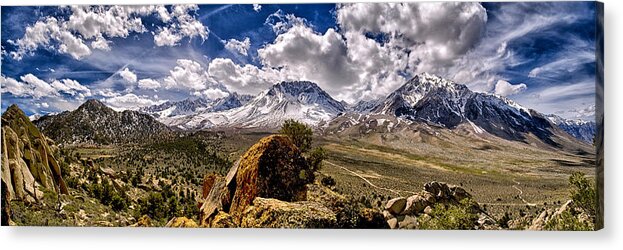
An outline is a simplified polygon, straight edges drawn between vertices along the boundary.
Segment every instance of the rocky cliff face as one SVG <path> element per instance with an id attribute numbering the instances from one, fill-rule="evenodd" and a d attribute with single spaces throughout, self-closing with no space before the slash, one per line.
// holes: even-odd
<path id="1" fill-rule="evenodd" d="M 60 167 L 53 153 L 51 146 L 53 142 L 47 138 L 31 123 L 29 119 L 16 105 L 11 105 L 2 116 L 2 181 L 6 184 L 9 197 L 35 203 L 44 194 L 39 190 L 42 187 L 58 193 L 67 194 L 68 192 L 66 185 L 62 177 Z"/>

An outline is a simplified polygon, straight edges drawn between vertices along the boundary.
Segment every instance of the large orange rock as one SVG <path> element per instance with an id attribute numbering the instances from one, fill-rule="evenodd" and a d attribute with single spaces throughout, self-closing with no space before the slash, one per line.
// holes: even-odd
<path id="1" fill-rule="evenodd" d="M 268 198 L 272 198 L 284 201 L 301 201 L 306 199 L 306 184 L 312 182 L 314 177 L 313 172 L 297 147 L 291 141 L 288 137 L 280 135 L 272 135 L 262 139 L 248 150 L 241 158 L 236 166 L 235 189 L 229 212 L 238 224 L 242 214 L 246 207 L 250 206 L 256 197 Z"/>

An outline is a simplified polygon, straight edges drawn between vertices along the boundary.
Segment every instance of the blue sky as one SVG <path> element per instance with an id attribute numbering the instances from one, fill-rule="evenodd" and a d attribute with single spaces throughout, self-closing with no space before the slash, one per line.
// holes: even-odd
<path id="1" fill-rule="evenodd" d="M 595 10 L 593 2 L 559 2 L 555 3 L 439 3 L 381 4 L 219 5 L 24 7 L 2 7 L 1 23 L 2 67 L 2 111 L 15 102 L 29 114 L 43 114 L 73 109 L 89 98 L 97 98 L 118 109 L 133 109 L 166 101 L 197 97 L 218 98 L 233 92 L 255 94 L 282 80 L 309 80 L 315 82 L 337 99 L 353 103 L 385 96 L 416 74 L 423 72 L 433 73 L 466 85 L 473 90 L 506 96 L 523 105 L 545 113 L 554 113 L 567 118 L 593 119 L 595 92 Z"/>

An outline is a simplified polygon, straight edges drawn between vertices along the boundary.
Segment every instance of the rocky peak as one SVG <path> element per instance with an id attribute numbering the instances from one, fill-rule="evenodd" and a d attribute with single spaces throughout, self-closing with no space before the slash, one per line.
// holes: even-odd
<path id="1" fill-rule="evenodd" d="M 7 185 L 8 195 L 13 199 L 18 199 L 30 202 L 37 202 L 43 194 L 38 187 L 42 187 L 54 192 L 59 192 L 65 194 L 69 193 L 61 174 L 61 170 L 48 139 L 31 123 L 29 118 L 15 105 L 11 105 L 2 116 L 2 181 Z"/>

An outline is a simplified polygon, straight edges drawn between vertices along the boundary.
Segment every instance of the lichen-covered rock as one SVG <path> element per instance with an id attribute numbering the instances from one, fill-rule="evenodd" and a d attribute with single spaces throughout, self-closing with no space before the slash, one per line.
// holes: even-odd
<path id="1" fill-rule="evenodd" d="M 209 227 L 214 228 L 233 228 L 237 227 L 233 220 L 233 218 L 227 213 L 220 211 L 213 217 L 213 218 L 210 223 Z"/>
<path id="2" fill-rule="evenodd" d="M 198 227 L 198 225 L 194 220 L 186 218 L 187 217 L 174 217 L 176 218 L 172 218 L 165 226 L 165 227 L 184 228 L 194 228 Z"/>
<path id="3" fill-rule="evenodd" d="M 313 182 L 314 175 L 307 162 L 299 150 L 291 141 L 288 137 L 280 135 L 272 135 L 262 139 L 248 150 L 243 155 L 237 165 L 237 171 L 235 179 L 236 186 L 229 212 L 234 218 L 235 221 L 239 221 L 242 213 L 253 201 L 256 197 L 273 198 L 283 201 L 300 201 L 306 199 L 306 184 Z"/>
<path id="4" fill-rule="evenodd" d="M 253 200 L 252 206 L 247 207 L 243 213 L 241 219 L 241 227 L 256 228 L 334 228 L 336 224 L 336 218 L 334 213 L 329 209 L 316 202 L 307 201 L 291 202 L 287 202 L 275 199 L 267 199 L 258 197 Z"/>
<path id="5" fill-rule="evenodd" d="M 17 199 L 35 203 L 42 194 L 39 190 L 39 186 L 58 193 L 68 194 L 68 190 L 62 177 L 60 167 L 49 144 L 49 140 L 31 123 L 29 119 L 16 105 L 11 105 L 2 116 L 2 178 L 5 182 L 11 199 Z"/>

